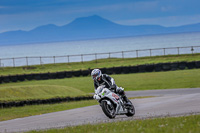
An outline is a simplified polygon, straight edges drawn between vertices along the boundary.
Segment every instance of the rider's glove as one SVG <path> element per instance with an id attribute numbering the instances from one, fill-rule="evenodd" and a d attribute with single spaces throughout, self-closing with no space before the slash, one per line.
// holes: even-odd
<path id="1" fill-rule="evenodd" d="M 118 87 L 114 84 L 109 87 L 112 89 L 116 89 Z"/>
<path id="2" fill-rule="evenodd" d="M 100 98 L 96 93 L 93 97 L 94 99 L 99 100 Z"/>

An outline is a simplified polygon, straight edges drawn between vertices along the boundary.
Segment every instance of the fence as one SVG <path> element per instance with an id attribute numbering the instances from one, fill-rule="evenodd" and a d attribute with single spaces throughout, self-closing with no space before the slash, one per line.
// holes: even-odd
<path id="1" fill-rule="evenodd" d="M 151 56 L 155 56 L 172 55 L 189 54 L 200 53 L 200 46 L 188 46 L 186 47 L 171 47 L 167 48 L 147 49 L 136 50 L 124 51 L 114 52 L 102 53 L 84 54 L 74 55 L 54 56 L 45 56 L 31 57 L 27 57 L 7 58 L 0 58 L 0 67 L 5 67 L 10 66 L 8 67 L 25 66 L 37 65 L 50 64 L 63 63 L 78 62 L 82 62 L 94 60 L 97 62 L 98 59 L 109 58 L 134 58 Z"/>

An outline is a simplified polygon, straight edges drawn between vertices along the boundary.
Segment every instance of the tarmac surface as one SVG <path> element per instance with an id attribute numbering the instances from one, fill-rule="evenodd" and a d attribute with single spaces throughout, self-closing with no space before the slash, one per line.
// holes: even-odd
<path id="1" fill-rule="evenodd" d="M 186 89 L 174 89 L 158 90 L 136 91 L 130 91 L 126 92 L 127 97 L 150 96 L 155 96 L 155 97 L 139 99 L 133 99 L 131 100 L 134 105 L 136 110 L 136 114 L 132 117 L 128 117 L 125 115 L 116 116 L 115 120 L 107 118 L 99 105 L 90 106 L 86 107 L 57 112 L 40 115 L 33 116 L 5 121 L 0 122 L 0 132 L 21 132 L 33 130 L 41 130 L 53 128 L 60 128 L 70 126 L 80 125 L 87 124 L 93 124 L 105 122 L 110 122 L 126 120 L 132 120 L 150 118 L 157 117 L 180 116 L 200 113 L 200 88 L 190 88 Z"/>

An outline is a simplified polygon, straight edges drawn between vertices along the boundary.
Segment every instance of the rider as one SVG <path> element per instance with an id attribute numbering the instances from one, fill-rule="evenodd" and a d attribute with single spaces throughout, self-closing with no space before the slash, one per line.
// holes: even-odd
<path id="1" fill-rule="evenodd" d="M 117 86 L 115 83 L 114 79 L 106 74 L 102 74 L 101 70 L 97 69 L 94 69 L 91 73 L 92 78 L 94 81 L 95 92 L 96 92 L 96 89 L 101 85 L 105 85 L 105 87 L 118 94 L 121 95 L 125 102 L 125 105 L 130 105 L 130 103 L 127 97 L 126 96 L 123 88 Z M 94 97 L 94 99 L 97 95 L 95 93 Z"/>

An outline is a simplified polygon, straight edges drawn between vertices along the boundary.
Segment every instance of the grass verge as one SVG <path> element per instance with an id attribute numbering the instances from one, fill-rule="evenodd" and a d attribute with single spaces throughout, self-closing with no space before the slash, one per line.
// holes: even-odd
<path id="1" fill-rule="evenodd" d="M 132 66 L 145 64 L 162 63 L 171 62 L 190 61 L 199 61 L 200 59 L 200 54 L 186 54 L 182 55 L 176 55 L 158 56 L 150 57 L 130 58 L 122 58 L 124 59 L 118 58 L 100 59 L 96 61 L 79 62 L 71 63 L 65 63 L 51 64 L 39 65 L 24 67 L 10 67 L 0 68 L 0 75 L 9 75 L 24 74 L 37 73 L 56 72 L 62 71 L 81 70 L 79 69 L 85 70 L 89 68 L 91 69 L 96 68 L 112 67 L 123 66 Z"/>
<path id="2" fill-rule="evenodd" d="M 3 84 L 0 85 L 0 101 L 9 101 L 12 99 L 31 99 L 35 98 L 39 99 L 52 98 L 56 96 L 81 96 L 90 93 L 94 92 L 93 82 L 91 77 L 79 77 L 75 78 L 71 78 L 51 80 L 29 81 L 13 83 Z M 196 88 L 200 87 L 200 69 L 193 69 L 191 70 L 183 70 L 163 72 L 141 73 L 133 74 L 129 74 L 111 75 L 115 80 L 117 85 L 125 88 L 125 91 L 144 90 L 159 89 L 182 88 Z"/>
<path id="3" fill-rule="evenodd" d="M 93 125 L 89 124 L 80 126 L 69 127 L 61 129 L 54 129 L 39 131 L 31 131 L 27 133 L 58 133 L 56 132 L 63 133 L 81 133 L 85 132 L 90 133 L 100 133 L 104 132 L 109 133 L 132 133 L 136 132 L 137 133 L 198 133 L 200 130 L 200 115 L 193 115 L 189 116 L 178 117 L 166 118 L 160 118 L 141 120 L 123 121 L 119 122 L 109 123 L 104 123 Z"/>
<path id="4" fill-rule="evenodd" d="M 39 84 L 41 85 L 29 85 L 17 86 L 1 87 L 0 90 L 0 101 L 20 101 L 25 100 L 42 99 L 47 99 L 59 97 L 67 97 L 86 96 L 86 93 L 78 89 L 72 87 L 55 85 L 45 85 Z"/>
<path id="5" fill-rule="evenodd" d="M 67 110 L 72 109 L 84 107 L 89 106 L 96 105 L 100 104 L 95 100 L 88 100 L 86 101 L 69 102 L 65 102 L 56 104 L 54 104 L 36 105 L 20 107 L 16 107 L 0 109 L 0 121 L 3 121 L 17 118 L 28 117 L 26 116 L 40 115 L 42 114 L 54 112 Z M 128 99 L 149 98 L 152 96 L 145 96 L 143 97 L 133 97 Z"/>

